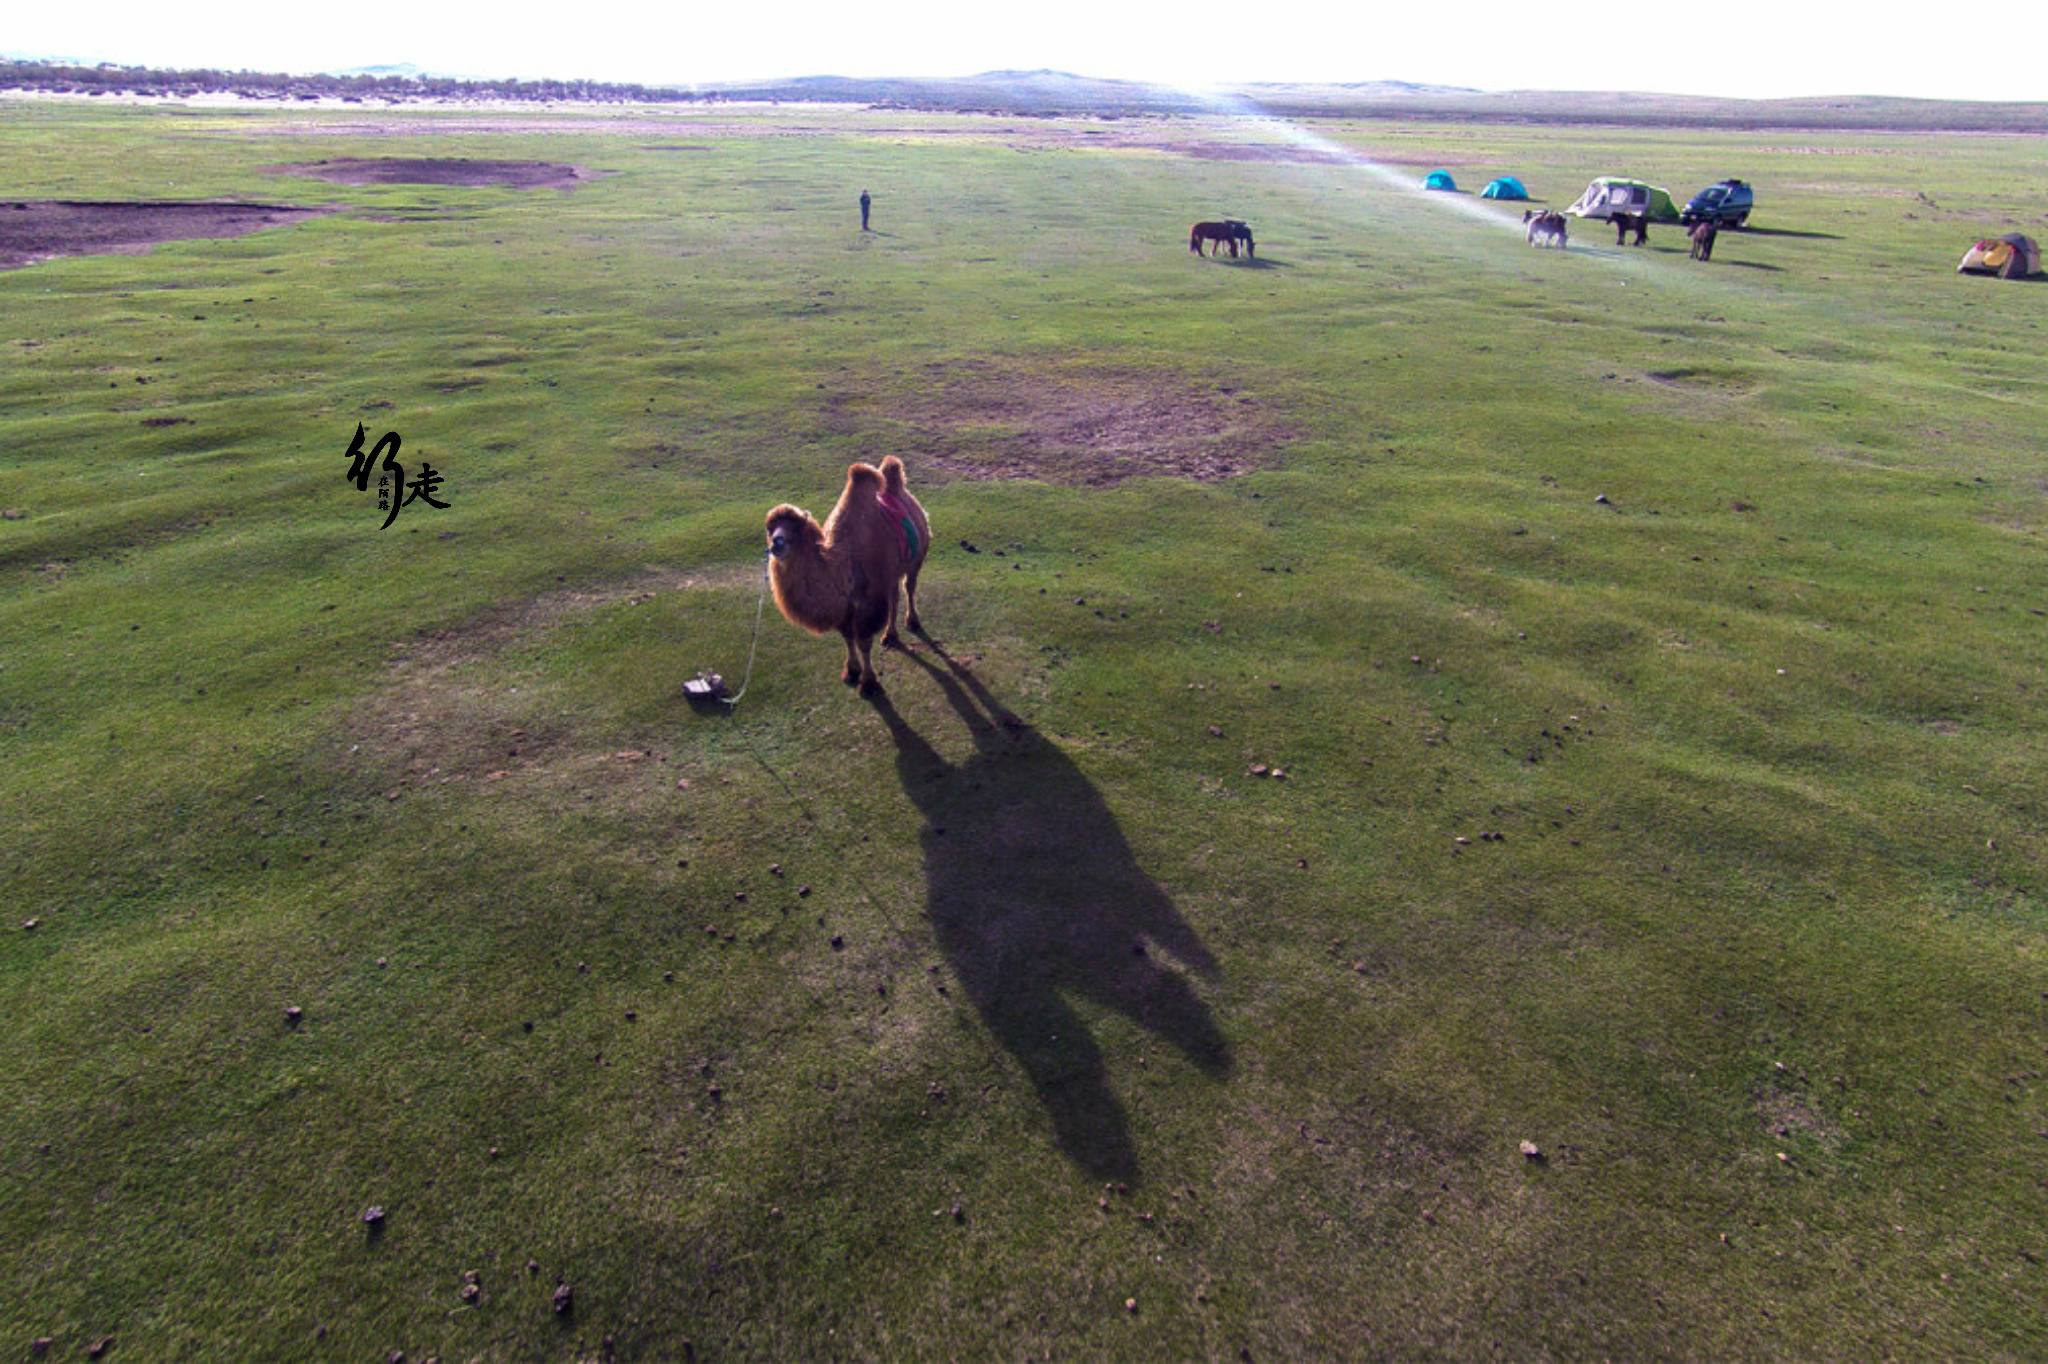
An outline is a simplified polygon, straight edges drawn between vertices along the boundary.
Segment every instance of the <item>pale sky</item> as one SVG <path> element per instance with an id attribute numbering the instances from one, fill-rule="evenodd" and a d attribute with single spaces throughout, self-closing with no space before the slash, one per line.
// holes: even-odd
<path id="1" fill-rule="evenodd" d="M 1949 99 L 2048 100 L 2048 66 L 2015 9 L 1886 7 L 1868 0 L 1637 0 L 1624 4 L 1515 0 L 1431 0 L 1403 8 L 1325 0 L 943 0 L 688 0 L 656 9 L 642 0 L 488 6 L 428 0 L 149 0 L 36 0 L 15 5 L 0 33 L 0 53 L 141 65 L 322 72 L 401 62 L 452 74 L 486 77 L 581 77 L 657 84 L 720 83 L 807 75 L 956 77 L 996 69 L 1052 69 L 1088 76 L 1201 86 L 1262 81 L 1406 81 L 1500 90 L 1627 90 L 1750 98 L 1825 95 L 1894 95 Z"/>

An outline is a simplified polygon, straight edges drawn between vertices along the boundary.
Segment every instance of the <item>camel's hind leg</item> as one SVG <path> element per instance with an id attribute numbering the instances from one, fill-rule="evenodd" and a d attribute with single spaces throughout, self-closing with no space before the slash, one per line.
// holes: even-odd
<path id="1" fill-rule="evenodd" d="M 905 648 L 897 628 L 897 620 L 901 595 L 900 586 L 893 584 L 888 595 L 886 626 L 879 642 L 886 648 Z"/>
<path id="2" fill-rule="evenodd" d="M 915 596 L 917 579 L 922 567 L 921 559 L 908 568 L 903 577 L 901 595 L 907 607 L 904 623 L 910 631 L 922 633 L 922 625 L 916 606 Z M 888 631 L 881 641 L 886 647 L 905 647 L 896 627 L 897 608 L 896 595 L 892 593 Z"/>
<path id="3" fill-rule="evenodd" d="M 904 578 L 905 594 L 908 606 L 906 624 L 912 632 L 922 633 L 923 629 L 917 609 L 915 596 L 918 577 L 924 560 L 920 559 L 910 567 Z"/>

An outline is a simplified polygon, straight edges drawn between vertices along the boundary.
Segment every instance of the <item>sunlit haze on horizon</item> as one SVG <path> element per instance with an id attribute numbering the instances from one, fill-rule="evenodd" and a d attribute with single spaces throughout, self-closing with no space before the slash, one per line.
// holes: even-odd
<path id="1" fill-rule="evenodd" d="M 16 57 L 170 67 L 302 72 L 408 65 L 439 74 L 484 78 L 557 78 L 700 86 L 803 77 L 957 77 L 995 70 L 1049 70 L 1194 88 L 1247 84 L 1398 81 L 1489 90 L 1635 91 L 1742 98 L 1869 95 L 2012 101 L 2048 99 L 2048 84 L 2032 45 L 2010 40 L 2011 13 L 1993 21 L 1994 33 L 1952 17 L 1826 0 L 1799 6 L 1728 0 L 1709 9 L 1675 3 L 1599 9 L 1492 0 L 1382 12 L 1340 12 L 1295 0 L 1109 5 L 1070 0 L 974 9 L 927 0 L 672 7 L 667 13 L 607 0 L 549 10 L 370 0 L 318 10 L 226 0 L 170 5 L 118 0 L 111 4 L 21 6 L 0 34 L 0 52 Z"/>

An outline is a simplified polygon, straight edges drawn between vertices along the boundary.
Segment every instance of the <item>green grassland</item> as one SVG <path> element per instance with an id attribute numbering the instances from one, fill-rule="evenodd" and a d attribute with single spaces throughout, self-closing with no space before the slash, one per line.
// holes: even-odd
<path id="1" fill-rule="evenodd" d="M 0 858 L 8 910 L 0 929 L 0 1349 L 167 1358 L 578 1358 L 2006 1357 L 2048 1353 L 2048 847 L 2042 839 L 2048 288 L 1954 275 L 1977 235 L 2048 227 L 2038 138 L 1359 123 L 1099 122 L 757 110 L 572 117 L 164 110 L 0 104 L 0 199 L 251 198 L 338 210 L 261 234 L 36 264 L 0 278 Z M 883 702 L 840 686 L 837 648 L 767 615 L 748 694 L 729 716 L 694 712 L 678 689 L 699 667 L 742 673 L 759 596 L 761 514 L 783 499 L 826 510 L 849 461 L 902 453 L 938 532 L 920 603 L 932 638 L 882 658 Z M 1515 210 L 1410 188 L 1439 163 L 1470 189 L 1509 172 L 1561 207 L 1595 174 L 1637 174 L 1684 196 L 1728 174 L 1757 184 L 1754 226 L 1692 264 L 1673 228 L 1621 250 L 1589 223 L 1564 253 L 1526 249 Z M 599 172 L 575 191 L 339 185 L 264 168 L 352 155 L 538 159 Z M 357 423 L 445 473 L 447 507 L 384 515 L 343 476 Z M 972 477 L 1184 456 L 1239 464 L 1227 479 Z M 1229 214 L 1255 223 L 1257 262 L 1196 261 L 1187 223 Z"/>

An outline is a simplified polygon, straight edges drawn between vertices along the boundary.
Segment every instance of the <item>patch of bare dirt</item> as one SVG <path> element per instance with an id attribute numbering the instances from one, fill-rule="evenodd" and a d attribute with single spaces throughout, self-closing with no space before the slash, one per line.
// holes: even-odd
<path id="1" fill-rule="evenodd" d="M 1754 1102 L 1754 1112 L 1774 1136 L 1783 1137 L 1808 1136 L 1816 1138 L 1826 1144 L 1831 1144 L 1839 1134 L 1829 1126 L 1805 1096 L 1775 1087 L 1768 1087 L 1758 1093 Z"/>
<path id="2" fill-rule="evenodd" d="M 1897 156 L 1907 154 L 1907 149 L 1852 146 L 1793 145 L 1789 146 L 1763 146 L 1747 149 L 1760 154 L 1779 155 L 1853 156 L 1860 158 L 1871 156 Z M 1950 155 L 1946 152 L 1925 150 L 1916 147 L 1910 150 L 1915 155 Z M 1859 188 L 1858 193 L 1866 192 Z"/>
<path id="3" fill-rule="evenodd" d="M 1677 369 L 1645 372 L 1644 377 L 1653 384 L 1666 388 L 1698 393 L 1729 395 L 1746 394 L 1753 389 L 1755 383 L 1746 375 L 1734 372 L 1708 369 L 1679 368 Z"/>
<path id="4" fill-rule="evenodd" d="M 507 113 L 470 115 L 465 117 L 408 115 L 392 113 L 373 120 L 285 121 L 265 125 L 265 138 L 287 136 L 312 139 L 435 136 L 544 136 L 573 135 L 600 136 L 689 136 L 695 138 L 825 136 L 832 130 L 823 124 L 711 122 L 676 119 L 594 115 L 574 118 L 545 118 Z M 242 135 L 207 131 L 190 135 L 211 138 Z"/>
<path id="5" fill-rule="evenodd" d="M 1355 149 L 1359 156 L 1376 164 L 1436 169 L 1485 164 L 1484 160 L 1476 155 L 1447 152 L 1433 152 L 1419 153 L 1411 149 L 1367 146 Z"/>
<path id="6" fill-rule="evenodd" d="M 1072 486 L 1109 487 L 1137 477 L 1181 477 L 1207 482 L 1220 481 L 1271 463 L 1293 433 L 1254 399 L 1228 385 L 1203 387 L 1177 376 L 1130 370 L 1106 370 L 971 360 L 936 363 L 881 392 L 838 395 L 828 400 L 828 422 L 843 432 L 884 431 L 895 447 L 944 479 L 1033 480 Z"/>
<path id="7" fill-rule="evenodd" d="M 562 163 L 458 158 L 338 158 L 263 168 L 272 173 L 317 178 L 350 185 L 393 184 L 419 184 L 470 187 L 502 187 L 518 189 L 573 189 L 595 176 L 585 167 Z"/>
<path id="8" fill-rule="evenodd" d="M 481 613 L 454 626 L 421 632 L 395 645 L 386 685 L 376 703 L 353 711 L 344 726 L 348 742 L 398 769 L 393 790 L 470 781 L 492 783 L 558 764 L 573 753 L 574 740 L 535 696 L 512 696 L 505 677 L 476 669 L 519 644 L 537 641 L 561 623 L 616 605 L 644 605 L 661 593 L 693 587 L 696 581 L 671 574 L 649 574 L 630 581 L 593 588 L 566 589 Z"/>
<path id="9" fill-rule="evenodd" d="M 1350 158 L 1340 152 L 1278 142 L 1261 144 L 1156 140 L 1138 144 L 1194 159 L 1299 164 L 1346 164 Z"/>
<path id="10" fill-rule="evenodd" d="M 0 269 L 13 269 L 54 258 L 95 254 L 140 253 L 163 241 L 235 237 L 334 211 L 330 209 L 229 201 L 0 201 Z"/>

